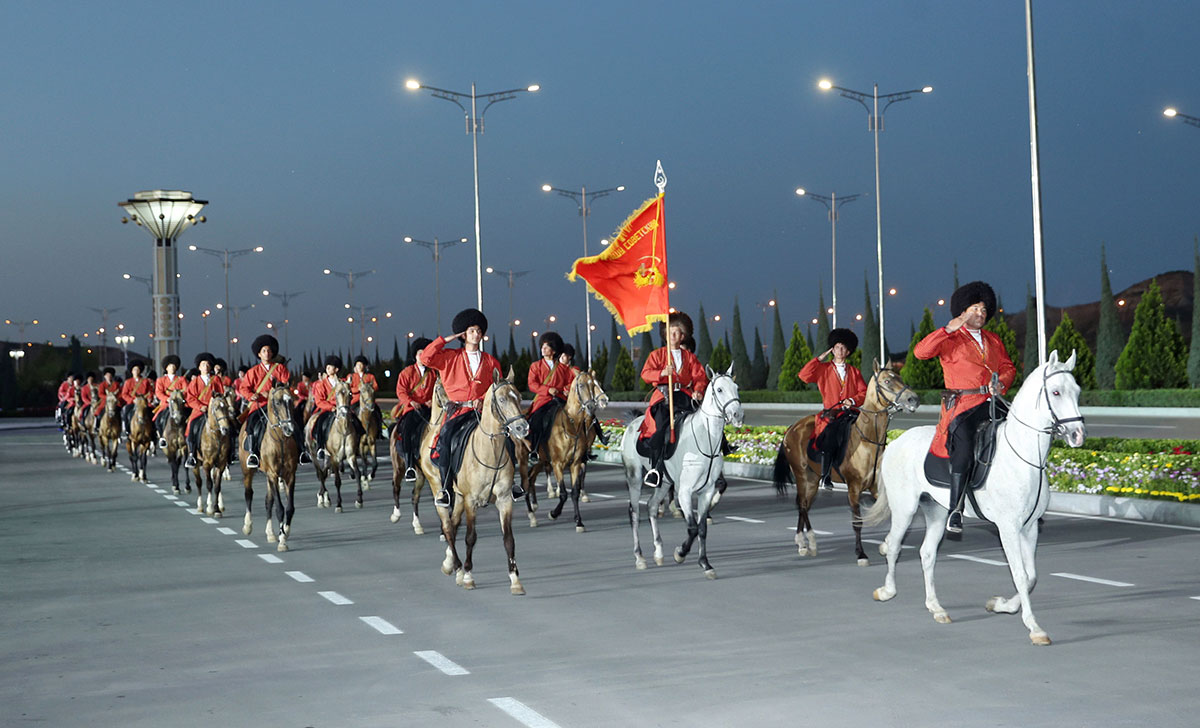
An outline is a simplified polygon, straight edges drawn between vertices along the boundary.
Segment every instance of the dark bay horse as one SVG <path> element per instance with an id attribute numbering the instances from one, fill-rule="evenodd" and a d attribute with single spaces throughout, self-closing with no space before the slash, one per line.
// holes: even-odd
<path id="1" fill-rule="evenodd" d="M 358 457 L 358 464 L 359 479 L 363 490 L 369 490 L 370 484 L 376 474 L 378 467 L 378 459 L 376 453 L 376 442 L 380 437 L 379 421 L 375 415 L 377 408 L 375 401 L 375 391 L 368 380 L 363 379 L 360 384 L 360 398 L 358 416 L 362 434 L 359 444 Z"/>
<path id="2" fill-rule="evenodd" d="M 148 482 L 146 471 L 148 454 L 156 438 L 155 428 L 152 419 L 152 411 L 145 395 L 138 395 L 134 400 L 134 407 L 130 422 L 130 433 L 127 443 L 127 448 L 130 459 L 131 477 L 132 481 Z"/>
<path id="3" fill-rule="evenodd" d="M 185 433 L 187 416 L 184 392 L 180 390 L 173 390 L 170 397 L 167 411 L 161 434 L 167 443 L 164 454 L 171 469 L 171 479 L 174 494 L 180 493 L 179 475 L 182 464 L 187 454 L 187 447 Z M 185 467 L 183 471 L 184 484 L 187 492 L 191 493 L 190 474 Z"/>
<path id="4" fill-rule="evenodd" d="M 288 551 L 287 539 L 295 510 L 294 490 L 299 456 L 299 448 L 293 436 L 295 425 L 292 406 L 292 394 L 286 386 L 276 386 L 270 391 L 265 408 L 267 424 L 261 447 L 259 468 L 253 469 L 245 467 L 246 451 L 241 454 L 246 509 L 242 534 L 249 535 L 252 530 L 251 510 L 253 497 L 252 483 L 256 470 L 261 470 L 266 480 L 266 493 L 265 506 L 266 518 L 265 535 L 268 543 L 278 542 L 277 551 Z M 278 526 L 278 538 L 272 522 Z"/>
<path id="5" fill-rule="evenodd" d="M 223 515 L 223 504 L 221 496 L 221 484 L 227 470 L 231 448 L 230 434 L 235 430 L 235 420 L 228 398 L 214 395 L 210 401 L 204 426 L 200 436 L 200 443 L 197 455 L 198 471 L 195 476 L 197 484 L 197 511 L 216 518 Z M 205 504 L 205 483 L 208 491 L 207 508 Z"/>
<path id="6" fill-rule="evenodd" d="M 396 437 L 389 437 L 389 452 L 393 466 L 392 478 L 394 507 L 390 520 L 393 524 L 401 519 L 400 500 L 401 487 L 408 468 L 412 467 L 416 474 L 411 496 L 411 502 L 413 510 L 412 525 L 415 534 L 422 535 L 425 531 L 419 520 L 419 502 L 422 489 L 428 484 L 431 491 L 435 490 L 427 475 L 427 471 L 421 462 L 429 457 L 418 454 L 416 462 L 407 463 L 400 449 L 400 444 Z M 430 420 L 424 424 L 419 441 L 418 453 L 427 452 L 442 423 L 447 396 L 439 380 L 435 385 L 431 405 Z M 436 472 L 437 468 L 430 462 L 429 467 Z"/>

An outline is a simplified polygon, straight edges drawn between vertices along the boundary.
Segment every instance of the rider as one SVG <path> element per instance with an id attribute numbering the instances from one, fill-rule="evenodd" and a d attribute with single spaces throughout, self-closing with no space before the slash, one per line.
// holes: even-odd
<path id="1" fill-rule="evenodd" d="M 103 377 L 97 386 L 97 396 L 94 403 L 93 416 L 100 417 L 103 413 L 106 401 L 107 394 L 111 392 L 119 396 L 121 389 L 120 383 L 116 381 L 114 368 L 106 366 L 103 370 Z"/>
<path id="2" fill-rule="evenodd" d="M 549 330 L 540 336 L 539 344 L 542 357 L 529 367 L 527 379 L 528 390 L 535 394 L 527 416 L 529 431 L 527 438 L 529 445 L 529 462 L 537 462 L 540 445 L 550 430 L 555 416 L 566 399 L 574 377 L 570 367 L 561 365 L 558 360 L 564 348 L 564 342 L 558 333 Z"/>
<path id="3" fill-rule="evenodd" d="M 266 427 L 266 417 L 261 408 L 266 404 L 270 390 L 276 383 L 286 385 L 290 382 L 290 373 L 284 363 L 275 360 L 278 354 L 278 343 L 274 336 L 264 334 L 257 337 L 252 344 L 252 349 L 260 361 L 238 379 L 238 394 L 247 404 L 247 408 L 240 417 L 246 424 L 247 435 L 243 444 L 249 453 L 245 463 L 247 468 L 258 468 L 261 443 Z"/>
<path id="4" fill-rule="evenodd" d="M 346 380 L 350 384 L 351 392 L 351 412 L 357 416 L 359 408 L 361 383 L 365 381 L 369 383 L 373 391 L 378 392 L 378 383 L 374 374 L 368 371 L 370 364 L 368 359 L 364 355 L 359 355 L 354 359 L 353 370 Z M 372 417 L 378 426 L 379 432 L 383 432 L 381 412 L 376 405 Z"/>
<path id="5" fill-rule="evenodd" d="M 415 362 L 401 371 L 397 377 L 396 392 L 398 403 L 392 413 L 395 422 L 390 436 L 398 440 L 398 449 L 407 466 L 404 477 L 406 481 L 415 481 L 417 477 L 416 464 L 419 460 L 419 448 L 424 426 L 430 419 L 431 409 L 430 405 L 437 379 L 437 372 L 426 368 L 422 350 L 432 342 L 427 337 L 416 338 L 411 347 Z"/>
<path id="6" fill-rule="evenodd" d="M 945 379 L 941 416 L 929 451 L 936 457 L 949 460 L 950 486 L 950 513 L 945 527 L 948 532 L 961 533 L 965 491 L 974 465 L 974 442 L 977 426 L 990 417 L 990 408 L 984 406 L 992 396 L 1002 395 L 1014 382 L 1016 370 L 999 336 L 982 328 L 996 311 L 996 295 L 986 282 L 975 281 L 959 287 L 951 296 L 951 322 L 923 338 L 913 349 L 913 355 L 920 359 L 939 358 Z"/>
<path id="7" fill-rule="evenodd" d="M 80 386 L 81 392 L 80 399 L 83 410 L 83 417 L 90 417 L 93 410 L 92 389 L 96 384 L 96 372 L 92 371 L 88 371 L 84 376 L 84 383 Z"/>
<path id="8" fill-rule="evenodd" d="M 313 402 L 316 420 L 313 426 L 313 438 L 318 447 L 316 455 L 318 463 L 325 465 L 328 461 L 328 454 L 325 448 L 327 443 L 329 430 L 333 419 L 332 414 L 337 408 L 336 396 L 332 381 L 339 379 L 339 373 L 343 365 L 340 356 L 328 355 L 324 362 L 324 374 L 310 387 L 310 396 Z"/>
<path id="9" fill-rule="evenodd" d="M 436 506 L 450 508 L 453 500 L 451 484 L 446 480 L 452 456 L 450 449 L 453 436 L 468 420 L 466 413 L 477 415 L 488 389 L 502 370 L 499 361 L 481 349 L 481 344 L 489 323 L 483 313 L 471 307 L 457 313 L 452 322 L 453 335 L 449 339 L 439 336 L 421 352 L 426 366 L 438 372 L 449 400 L 445 420 L 434 444 L 432 457 L 441 471 L 442 489 L 435 501 Z M 524 497 L 525 493 L 515 478 L 511 494 L 515 498 Z M 446 350 L 447 342 L 463 338 L 463 348 Z"/>
<path id="10" fill-rule="evenodd" d="M 193 468 L 197 465 L 195 456 L 199 448 L 200 436 L 205 426 L 208 408 L 214 395 L 218 396 L 226 392 L 221 378 L 214 373 L 215 359 L 211 353 L 203 352 L 196 355 L 194 362 L 199 371 L 198 375 L 191 380 L 185 391 L 185 398 L 191 410 L 185 431 L 188 453 L 185 468 Z"/>
<path id="11" fill-rule="evenodd" d="M 559 357 L 559 362 L 569 368 L 571 373 L 570 382 L 568 388 L 574 384 L 575 377 L 582 371 L 574 365 L 574 359 L 576 355 L 576 351 L 573 345 L 569 343 L 564 343 L 563 350 Z M 608 445 L 609 441 L 608 437 L 604 432 L 598 418 L 593 417 L 592 427 L 595 433 L 596 439 L 604 445 Z M 587 456 L 589 460 L 595 457 L 590 451 Z"/>
<path id="12" fill-rule="evenodd" d="M 58 402 L 55 412 L 56 418 L 59 422 L 61 429 L 65 432 L 70 423 L 70 418 L 68 410 L 74 399 L 75 390 L 78 385 L 77 374 L 71 371 L 60 385 L 57 392 Z"/>
<path id="13" fill-rule="evenodd" d="M 134 408 L 134 401 L 137 396 L 145 396 L 149 400 L 153 392 L 153 387 L 149 379 L 142 376 L 146 364 L 140 360 L 134 360 L 129 365 L 130 376 L 125 381 L 121 390 L 120 399 L 123 406 L 122 414 L 123 430 L 123 438 L 127 438 L 130 434 L 130 423 Z"/>
<path id="14" fill-rule="evenodd" d="M 843 327 L 830 330 L 827 340 L 828 349 L 808 362 L 798 373 L 798 378 L 805 383 L 816 383 L 821 394 L 823 410 L 817 415 L 811 439 L 821 456 L 822 469 L 820 482 L 826 489 L 832 489 L 831 471 L 844 457 L 850 428 L 858 418 L 858 409 L 865 402 L 866 384 L 858 368 L 848 364 L 845 360 L 857 349 L 858 339 L 854 332 Z M 833 361 L 826 361 L 831 355 Z"/>
<path id="15" fill-rule="evenodd" d="M 158 404 L 153 414 L 156 430 L 159 435 L 159 447 L 165 449 L 167 445 L 166 439 L 162 435 L 162 424 L 160 420 L 161 414 L 169 409 L 170 399 L 174 390 L 186 392 L 187 384 L 186 378 L 177 373 L 181 365 L 181 359 L 176 355 L 172 354 L 165 357 L 162 362 L 164 374 L 157 379 L 155 385 L 155 394 Z"/>
<path id="16" fill-rule="evenodd" d="M 641 374 L 643 380 L 654 387 L 639 433 L 639 440 L 649 439 L 651 467 L 643 480 L 644 486 L 659 487 L 665 473 L 663 462 L 670 426 L 666 393 L 668 382 L 673 381 L 672 401 L 676 412 L 691 412 L 702 398 L 708 381 L 704 368 L 693 354 L 682 346 L 682 342 L 693 334 L 691 318 L 680 311 L 669 314 L 669 325 L 659 324 L 660 335 L 667 345 L 653 351 L 648 356 Z"/>

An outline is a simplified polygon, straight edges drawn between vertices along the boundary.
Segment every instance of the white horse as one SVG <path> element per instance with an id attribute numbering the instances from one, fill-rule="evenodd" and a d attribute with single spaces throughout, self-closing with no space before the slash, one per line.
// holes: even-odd
<path id="1" fill-rule="evenodd" d="M 968 505 L 968 513 L 995 523 L 1017 592 L 1012 598 L 994 597 L 986 602 L 988 612 L 1021 613 L 1034 645 L 1050 645 L 1050 638 L 1037 623 L 1031 609 L 1030 595 L 1036 583 L 1035 555 L 1038 535 L 1038 521 L 1048 506 L 1049 486 L 1045 468 L 1053 435 L 1060 434 L 1071 447 L 1081 447 L 1085 438 L 1085 428 L 1078 404 L 1080 388 L 1071 374 L 1076 360 L 1074 351 L 1065 363 L 1060 362 L 1056 351 L 1052 351 L 1048 361 L 1031 372 L 1013 401 L 1007 419 L 996 428 L 997 445 L 990 472 L 975 497 L 978 508 Z M 952 621 L 936 597 L 934 578 L 935 555 L 943 536 L 948 507 L 948 489 L 932 487 L 925 478 L 923 465 L 936 428 L 930 426 L 912 428 L 887 447 L 882 460 L 880 498 L 864 516 L 865 524 L 879 524 L 891 509 L 891 528 L 880 551 L 887 556 L 888 569 L 885 584 L 872 594 L 877 601 L 888 601 L 896 595 L 895 566 L 903 538 L 919 505 L 925 516 L 926 530 L 920 553 L 926 589 L 926 606 L 939 624 Z"/>
<path id="2" fill-rule="evenodd" d="M 700 540 L 698 562 L 708 579 L 714 579 L 716 574 L 707 557 L 706 541 L 708 514 L 718 499 L 716 483 L 723 470 L 723 455 L 720 448 L 725 424 L 741 425 L 745 417 L 737 384 L 732 380 L 732 363 L 725 373 L 718 373 L 705 366 L 710 381 L 698 411 L 684 420 L 677 431 L 677 445 L 672 457 L 662 464 L 676 485 L 677 500 L 686 520 L 688 535 L 682 545 L 674 551 L 676 563 L 683 563 L 698 535 Z M 622 458 L 629 491 L 629 510 L 633 536 L 636 569 L 646 569 L 639 541 L 640 501 L 644 469 L 649 469 L 650 461 L 636 452 L 636 443 L 643 416 L 633 420 L 623 434 L 621 446 Z M 659 508 L 671 490 L 665 482 L 655 489 L 647 504 L 655 548 L 655 563 L 663 565 L 663 545 L 657 522 Z"/>

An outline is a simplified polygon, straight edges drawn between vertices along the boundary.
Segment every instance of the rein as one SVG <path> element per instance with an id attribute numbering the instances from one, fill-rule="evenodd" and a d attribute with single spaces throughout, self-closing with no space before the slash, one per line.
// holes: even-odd
<path id="1" fill-rule="evenodd" d="M 720 438 L 714 442 L 706 429 L 706 439 L 713 452 L 707 454 L 700 445 L 701 441 L 695 431 L 695 418 L 689 418 L 688 422 L 699 451 L 708 461 L 704 483 L 707 484 L 716 459 L 722 456 L 720 450 Z M 706 396 L 702 402 L 698 411 L 703 413 L 710 417 L 721 419 L 723 423 L 721 432 L 723 436 L 724 423 L 729 423 L 728 407 L 732 404 L 741 404 L 740 397 L 732 397 L 719 407 L 717 413 L 705 412 L 705 408 L 710 398 Z M 715 387 L 716 381 L 722 377 L 727 378 L 732 382 L 732 378 L 724 374 L 718 374 L 708 386 L 714 393 L 711 399 L 716 400 Z"/>

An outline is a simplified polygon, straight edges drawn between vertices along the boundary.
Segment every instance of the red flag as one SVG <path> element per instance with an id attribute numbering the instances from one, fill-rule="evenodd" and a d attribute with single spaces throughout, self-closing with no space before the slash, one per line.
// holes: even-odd
<path id="1" fill-rule="evenodd" d="M 592 292 L 625 327 L 630 335 L 651 329 L 655 323 L 668 321 L 669 306 L 665 241 L 664 196 L 661 192 L 657 197 L 649 199 L 625 221 L 608 246 L 598 255 L 577 259 L 567 277 L 573 282 L 577 276 L 583 278 Z"/>

